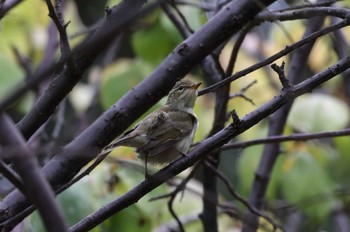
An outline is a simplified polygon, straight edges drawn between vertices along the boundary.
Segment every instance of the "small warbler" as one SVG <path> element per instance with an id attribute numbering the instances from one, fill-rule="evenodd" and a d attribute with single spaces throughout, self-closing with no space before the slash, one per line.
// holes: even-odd
<path id="1" fill-rule="evenodd" d="M 182 156 L 185 156 L 193 141 L 195 133 L 197 129 L 198 121 L 193 109 L 198 93 L 197 89 L 203 82 L 195 83 L 188 80 L 182 80 L 177 82 L 169 94 L 166 105 L 156 110 L 142 120 L 132 129 L 126 132 L 121 138 L 104 148 L 101 152 L 107 153 L 119 146 L 135 147 L 139 158 L 145 161 L 146 173 L 147 178 L 147 163 L 156 164 L 167 164 Z"/>

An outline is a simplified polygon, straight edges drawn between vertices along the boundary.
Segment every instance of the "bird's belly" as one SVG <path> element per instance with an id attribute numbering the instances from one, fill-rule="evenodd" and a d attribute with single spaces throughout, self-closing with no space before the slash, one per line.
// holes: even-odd
<path id="1" fill-rule="evenodd" d="M 193 136 L 191 133 L 189 136 L 175 144 L 171 147 L 155 155 L 149 154 L 147 158 L 147 163 L 155 165 L 168 164 L 186 154 L 190 147 L 193 141 Z M 137 155 L 141 160 L 145 161 L 147 155 L 141 152 Z"/>

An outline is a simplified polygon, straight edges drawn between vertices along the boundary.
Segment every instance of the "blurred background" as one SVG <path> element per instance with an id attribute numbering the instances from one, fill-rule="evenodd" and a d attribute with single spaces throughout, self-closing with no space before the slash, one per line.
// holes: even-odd
<path id="1" fill-rule="evenodd" d="M 183 39 L 175 26 L 160 8 L 138 20 L 125 30 L 106 51 L 102 53 L 84 74 L 83 78 L 64 101 L 59 106 L 55 113 L 28 142 L 38 151 L 38 158 L 43 165 L 62 147 L 76 137 L 129 90 L 150 74 Z M 279 157 L 273 171 L 264 204 L 265 212 L 290 231 L 342 231 L 335 228 L 344 228 L 348 225 L 350 209 L 349 185 L 350 175 L 350 140 L 348 136 L 343 137 L 286 142 L 281 144 Z M 27 0 L 12 9 L 0 22 L 0 99 L 4 98 L 21 82 L 25 81 L 35 72 L 60 57 L 58 33 L 48 14 L 47 6 L 43 0 Z M 64 210 L 68 223 L 72 225 L 110 201 L 125 193 L 144 179 L 143 166 L 132 149 L 120 147 L 89 175 L 57 197 Z M 347 128 L 349 124 L 349 84 L 345 73 L 296 100 L 288 117 L 284 134 L 336 131 Z M 167 204 L 169 197 L 151 201 L 149 200 L 170 192 L 190 173 L 187 171 L 153 191 L 136 204 L 107 220 L 93 231 L 177 231 L 177 224 L 169 212 Z M 302 38 L 308 19 L 277 22 L 263 23 L 249 31 L 240 47 L 233 74 L 269 57 Z M 277 75 L 268 65 L 231 83 L 228 111 L 235 109 L 240 118 L 274 98 L 282 88 Z M 77 0 L 65 2 L 63 8 L 65 22 L 69 22 L 67 30 L 72 48 L 80 43 L 87 35 L 98 27 L 108 12 L 107 6 L 112 7 L 120 2 L 115 0 Z M 263 150 L 263 144 L 249 147 L 222 151 L 219 168 L 231 182 L 237 193 L 248 199 L 255 173 Z M 198 174 L 188 182 L 185 190 L 175 197 L 174 209 L 187 231 L 203 231 L 198 215 L 202 210 L 202 176 Z M 335 34 L 328 34 L 317 40 L 305 65 L 302 75 L 306 79 L 332 65 L 339 59 L 336 47 L 339 40 Z M 227 207 L 219 207 L 219 231 L 240 231 L 245 207 L 230 194 L 225 185 L 219 182 L 219 202 Z M 223 1 L 194 1 L 175 1 L 178 8 L 187 21 L 190 28 L 195 31 L 207 22 Z M 199 122 L 195 143 L 205 139 L 211 131 L 214 119 L 215 95 L 211 93 L 199 97 L 195 109 Z M 15 121 L 19 121 L 31 108 L 50 80 L 46 80 L 9 108 L 8 112 Z M 267 137 L 268 118 L 237 137 L 232 142 L 246 141 Z M 17 227 L 18 231 L 44 231 L 37 213 L 33 214 Z M 239 36 L 235 36 L 222 47 L 218 57 L 223 68 L 227 67 L 232 51 Z M 269 11 L 310 4 L 305 1 L 280 1 L 269 7 Z M 197 81 L 206 80 L 202 68 L 198 67 L 185 77 Z M 13 187 L 3 177 L 0 181 L 0 194 L 4 197 Z M 261 218 L 261 231 L 272 231 L 272 226 Z M 347 42 L 350 35 L 349 28 L 342 28 L 342 34 Z M 275 63 L 286 62 L 286 73 L 290 56 L 284 56 Z M 350 0 L 334 3 L 340 7 L 349 7 Z M 327 26 L 335 21 L 327 16 L 323 26 Z M 163 99 L 149 111 L 166 103 Z M 232 121 L 228 116 L 227 125 Z M 347 53 L 349 48 L 343 47 Z"/>

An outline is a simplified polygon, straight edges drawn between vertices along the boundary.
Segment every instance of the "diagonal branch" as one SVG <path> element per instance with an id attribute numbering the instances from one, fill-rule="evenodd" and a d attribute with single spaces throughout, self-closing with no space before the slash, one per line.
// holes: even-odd
<path id="1" fill-rule="evenodd" d="M 33 202 L 38 208 L 39 212 L 48 231 L 64 232 L 68 230 L 68 227 L 64 219 L 63 214 L 58 204 L 55 200 L 55 196 L 49 184 L 40 171 L 40 167 L 32 153 L 26 145 L 25 141 L 9 117 L 2 113 L 0 116 L 0 129 L 2 133 L 0 135 L 0 144 L 6 148 L 16 147 L 18 148 L 11 158 L 14 166 L 17 170 L 23 181 L 26 187 L 26 191 Z"/>
<path id="2" fill-rule="evenodd" d="M 213 92 L 225 85 L 244 76 L 269 64 L 297 49 L 304 45 L 312 42 L 316 39 L 322 36 L 331 32 L 347 26 L 350 24 L 350 16 L 349 18 L 350 12 L 347 10 L 342 9 L 343 14 L 337 16 L 342 16 L 345 18 L 341 22 L 337 23 L 325 28 L 308 35 L 301 40 L 293 44 L 286 46 L 286 48 L 264 60 L 249 67 L 243 70 L 237 72 L 231 76 L 219 82 L 201 90 L 198 95 L 202 95 L 211 92 Z"/>
<path id="3" fill-rule="evenodd" d="M 328 131 L 316 133 L 306 133 L 300 134 L 284 135 L 270 136 L 265 138 L 246 141 L 244 142 L 238 142 L 232 143 L 225 145 L 220 148 L 222 150 L 227 150 L 241 148 L 245 148 L 251 146 L 262 144 L 275 143 L 279 143 L 291 141 L 302 141 L 318 139 L 324 138 L 328 138 L 346 136 L 350 135 L 350 129 L 343 129 L 345 130 L 333 131 Z"/>

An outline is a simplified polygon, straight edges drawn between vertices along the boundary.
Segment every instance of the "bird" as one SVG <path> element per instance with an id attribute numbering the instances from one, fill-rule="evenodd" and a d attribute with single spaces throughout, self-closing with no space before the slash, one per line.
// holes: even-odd
<path id="1" fill-rule="evenodd" d="M 123 136 L 114 142 L 102 149 L 102 153 L 109 153 L 117 147 L 122 146 L 131 147 L 135 148 L 139 158 L 145 162 L 145 177 L 149 177 L 147 169 L 147 164 L 158 165 L 168 164 L 181 157 L 185 157 L 193 141 L 198 125 L 198 119 L 193 110 L 198 94 L 198 88 L 203 82 L 194 83 L 186 78 L 177 82 L 170 92 L 168 96 L 166 104 L 150 114 L 129 131 L 125 132 Z"/>

